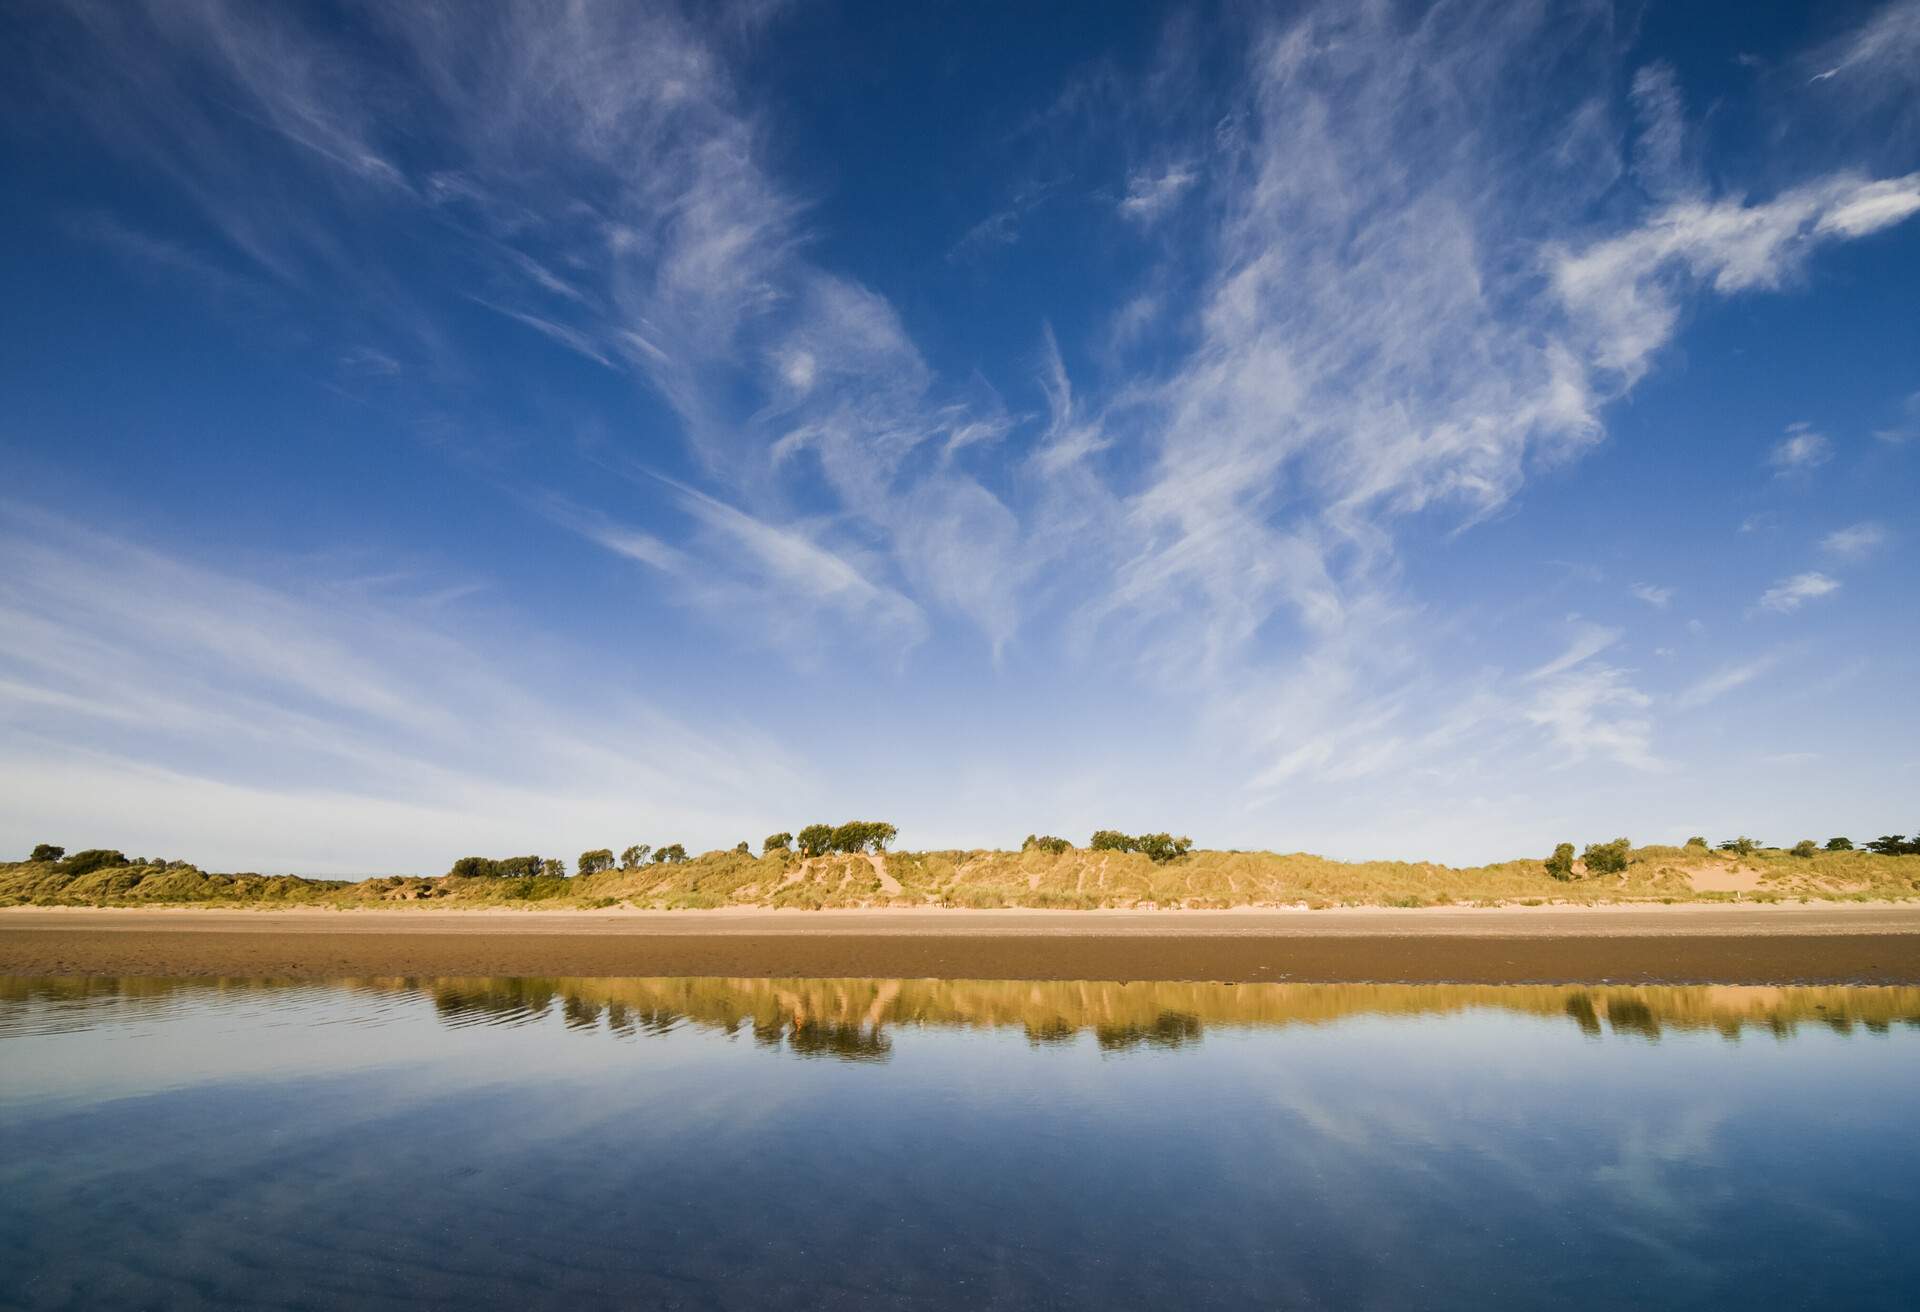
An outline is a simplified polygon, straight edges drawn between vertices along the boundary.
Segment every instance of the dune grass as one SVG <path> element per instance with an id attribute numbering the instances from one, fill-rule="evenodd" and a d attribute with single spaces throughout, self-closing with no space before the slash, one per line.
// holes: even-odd
<path id="1" fill-rule="evenodd" d="M 1769 848 L 1739 857 L 1692 847 L 1648 846 L 1634 849 L 1624 873 L 1554 880 L 1539 859 L 1461 868 L 1421 862 L 1342 862 L 1302 853 L 1198 851 L 1162 863 L 1134 851 L 949 850 L 813 857 L 717 850 L 682 862 L 650 864 L 569 878 L 389 877 L 350 881 L 204 872 L 186 863 L 114 865 L 74 875 L 55 862 L 0 863 L 0 905 L 81 906 L 177 905 L 366 907 L 371 906 L 699 909 L 745 906 L 806 909 L 888 906 L 1083 910 L 1100 908 L 1197 909 L 1263 906 L 1429 906 L 1763 901 L 1904 900 L 1920 898 L 1920 856 L 1888 856 L 1862 851 L 1820 852 L 1808 858 Z"/>

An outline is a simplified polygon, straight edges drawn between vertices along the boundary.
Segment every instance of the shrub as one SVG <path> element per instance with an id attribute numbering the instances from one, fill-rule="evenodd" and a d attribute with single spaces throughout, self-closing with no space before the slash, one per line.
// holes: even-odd
<path id="1" fill-rule="evenodd" d="M 1847 851 L 1854 850 L 1854 845 L 1849 838 L 1842 837 L 1834 837 L 1829 839 L 1825 845 L 1827 851 Z"/>
<path id="2" fill-rule="evenodd" d="M 646 844 L 629 845 L 621 854 L 620 859 L 621 868 L 629 870 L 635 869 L 644 864 L 652 850 L 651 846 Z"/>
<path id="3" fill-rule="evenodd" d="M 506 858 L 496 863 L 498 876 L 509 878 L 536 878 L 546 873 L 550 867 L 557 867 L 561 864 L 557 861 L 547 861 L 536 855 L 527 855 L 518 857 Z"/>
<path id="4" fill-rule="evenodd" d="M 733 849 L 734 853 L 741 855 L 751 855 L 751 848 L 749 842 L 742 840 Z"/>
<path id="5" fill-rule="evenodd" d="M 1757 849 L 1759 845 L 1757 841 L 1745 836 L 1735 838 L 1724 841 L 1719 845 L 1720 850 L 1730 852 L 1742 857 L 1752 855 Z"/>
<path id="6" fill-rule="evenodd" d="M 1093 851 L 1114 851 L 1127 852 L 1135 850 L 1135 842 L 1132 837 L 1122 832 L 1113 830 L 1098 830 L 1092 834 L 1089 845 Z"/>
<path id="7" fill-rule="evenodd" d="M 808 857 L 823 856 L 833 849 L 834 827 L 818 823 L 805 826 L 799 833 L 797 839 L 801 853 Z"/>
<path id="8" fill-rule="evenodd" d="M 66 854 L 63 846 L 42 843 L 35 846 L 27 860 L 31 862 L 57 862 Z"/>
<path id="9" fill-rule="evenodd" d="M 613 869 L 614 863 L 614 856 L 611 850 L 602 848 L 584 851 L 579 855 L 577 864 L 578 874 L 588 875 Z"/>
<path id="10" fill-rule="evenodd" d="M 1792 855 L 1799 858 L 1810 859 L 1814 856 L 1818 848 L 1814 840 L 1808 838 L 1796 843 L 1791 850 Z"/>
<path id="11" fill-rule="evenodd" d="M 1608 843 L 1588 845 L 1582 853 L 1582 860 L 1589 874 L 1618 874 L 1626 871 L 1631 849 L 1630 841 L 1623 837 Z"/>
<path id="12" fill-rule="evenodd" d="M 1706 839 L 1702 836 L 1694 836 L 1687 839 L 1684 846 L 1706 849 L 1709 845 Z"/>
<path id="13" fill-rule="evenodd" d="M 556 858 L 549 858 L 540 862 L 540 878 L 547 880 L 565 880 L 565 867 L 563 862 Z"/>
<path id="14" fill-rule="evenodd" d="M 1901 835 L 1896 834 L 1883 836 L 1867 843 L 1866 847 L 1871 851 L 1885 855 L 1903 855 L 1920 854 L 1920 834 L 1910 841 Z"/>
<path id="15" fill-rule="evenodd" d="M 767 836 L 763 841 L 763 853 L 770 854 L 775 851 L 791 851 L 793 840 L 793 834 L 783 831 Z"/>
<path id="16" fill-rule="evenodd" d="M 97 849 L 87 849 L 67 857 L 60 863 L 60 872 L 70 875 L 81 875 L 105 868 L 130 865 L 127 859 L 119 850 Z"/>
<path id="17" fill-rule="evenodd" d="M 1558 845 L 1551 856 L 1543 862 L 1547 875 L 1561 881 L 1570 881 L 1575 877 L 1573 868 L 1575 849 L 1573 843 L 1563 842 Z"/>
<path id="18" fill-rule="evenodd" d="M 686 849 L 682 844 L 676 843 L 662 846 L 654 854 L 653 859 L 655 863 L 669 863 L 673 864 L 682 863 L 688 860 Z"/>
<path id="19" fill-rule="evenodd" d="M 1057 855 L 1065 852 L 1071 848 L 1071 843 L 1066 839 L 1050 835 L 1037 835 L 1029 834 L 1022 844 L 1022 850 L 1041 850 Z"/>
<path id="20" fill-rule="evenodd" d="M 450 877 L 499 877 L 502 873 L 499 867 L 500 863 L 488 858 L 476 856 L 458 858 L 452 865 L 448 873 Z"/>

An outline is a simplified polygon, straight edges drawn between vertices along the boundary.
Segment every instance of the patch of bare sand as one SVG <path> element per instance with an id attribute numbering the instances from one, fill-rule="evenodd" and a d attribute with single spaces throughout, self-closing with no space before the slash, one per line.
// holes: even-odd
<path id="1" fill-rule="evenodd" d="M 1920 982 L 1920 906 L 1850 905 L 1823 907 L 1724 905 L 1661 908 L 1259 912 L 836 911 L 584 912 L 373 910 L 349 912 L 98 911 L 0 911 L 0 975 L 338 978 L 367 975 L 1142 980 L 1555 983 L 1584 981 L 1747 984 Z"/>
<path id="2" fill-rule="evenodd" d="M 1760 871 L 1749 867 L 1713 865 L 1693 868 L 1686 873 L 1692 887 L 1696 892 L 1739 893 L 1757 892 L 1761 887 Z"/>
<path id="3" fill-rule="evenodd" d="M 877 854 L 868 854 L 867 859 L 880 885 L 881 892 L 888 897 L 897 897 L 904 896 L 905 891 L 902 885 L 891 875 L 886 866 L 884 856 Z"/>

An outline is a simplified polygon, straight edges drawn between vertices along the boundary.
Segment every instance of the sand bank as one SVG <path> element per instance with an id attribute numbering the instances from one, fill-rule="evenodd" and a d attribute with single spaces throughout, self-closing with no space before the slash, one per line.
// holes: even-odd
<path id="1" fill-rule="evenodd" d="M 1715 906 L 1202 912 L 875 911 L 871 912 L 685 912 L 54 910 L 0 910 L 0 974 L 316 978 L 369 975 L 836 977 L 1460 983 L 1920 983 L 1920 907 L 1844 904 L 1824 906 Z"/>

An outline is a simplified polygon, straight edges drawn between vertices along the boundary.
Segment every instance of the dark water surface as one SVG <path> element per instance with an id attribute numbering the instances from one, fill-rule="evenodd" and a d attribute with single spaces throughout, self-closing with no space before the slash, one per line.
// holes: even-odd
<path id="1" fill-rule="evenodd" d="M 1920 1298 L 1920 989 L 1146 984 L 848 980 L 355 980 L 329 985 L 0 979 L 0 1305 L 7 1308 L 658 1307 L 1156 1308 L 1913 1307 Z"/>

